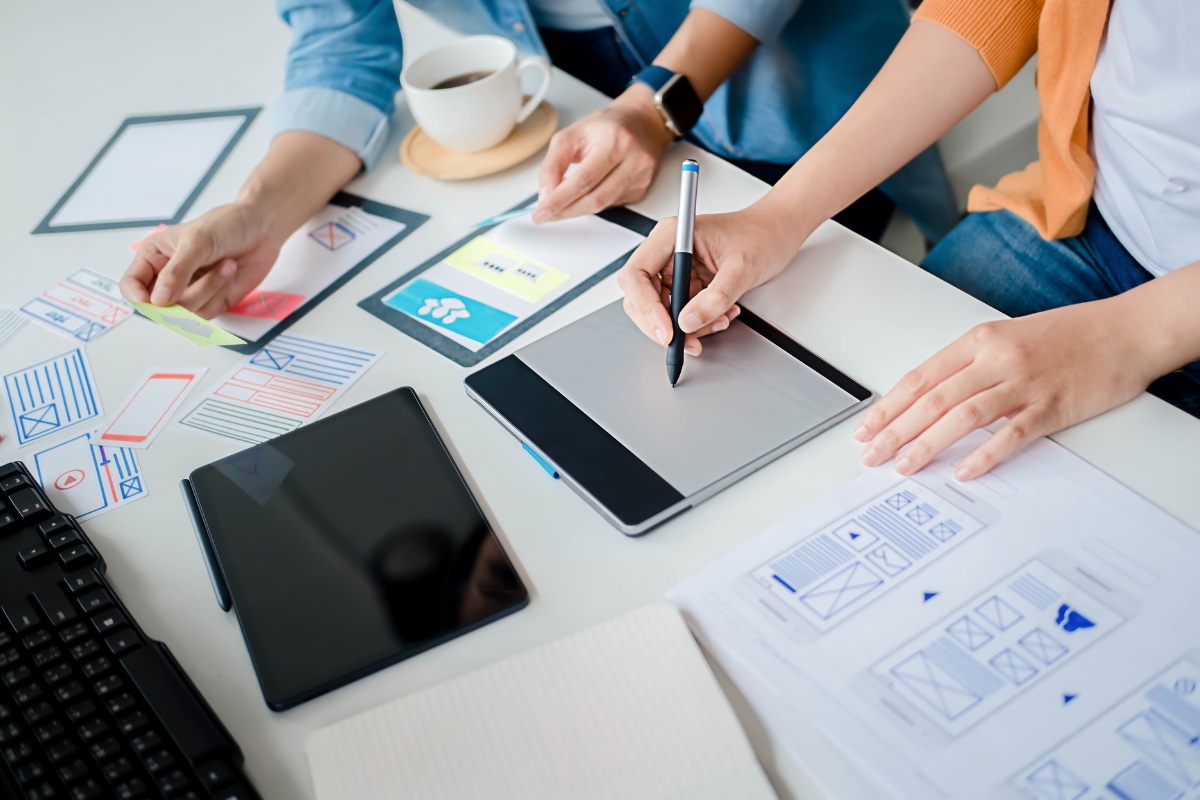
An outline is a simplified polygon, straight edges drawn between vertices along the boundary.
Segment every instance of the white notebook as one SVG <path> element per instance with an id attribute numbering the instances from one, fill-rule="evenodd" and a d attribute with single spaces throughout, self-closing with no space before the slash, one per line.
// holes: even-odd
<path id="1" fill-rule="evenodd" d="M 710 800 L 776 798 L 734 713 L 678 611 L 667 602 L 660 602 L 509 658 L 316 731 L 304 743 L 318 800 L 372 800 L 421 798 L 425 800 L 569 800 L 589 798 Z"/>

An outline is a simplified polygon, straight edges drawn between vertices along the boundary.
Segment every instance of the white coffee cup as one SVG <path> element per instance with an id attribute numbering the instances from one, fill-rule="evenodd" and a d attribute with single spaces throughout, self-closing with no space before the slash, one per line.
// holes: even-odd
<path id="1" fill-rule="evenodd" d="M 471 153 L 488 149 L 503 141 L 517 124 L 525 120 L 544 98 L 551 80 L 551 66 L 547 59 L 534 55 L 517 62 L 518 51 L 513 43 L 499 36 L 479 35 L 464 38 L 436 49 L 420 57 L 402 71 L 401 81 L 408 105 L 416 121 L 427 135 L 443 146 L 457 151 Z M 524 103 L 519 77 L 528 68 L 539 68 L 544 76 L 540 87 L 528 101 Z M 485 77 L 451 88 L 433 88 L 449 79 L 481 72 L 491 73 Z"/>

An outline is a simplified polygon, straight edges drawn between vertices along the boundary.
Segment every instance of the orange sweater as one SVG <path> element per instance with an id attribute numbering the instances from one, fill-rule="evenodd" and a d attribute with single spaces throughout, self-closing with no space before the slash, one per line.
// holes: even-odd
<path id="1" fill-rule="evenodd" d="M 1031 223 L 1046 240 L 1074 236 L 1083 230 L 1094 182 L 1095 165 L 1088 153 L 1090 94 L 1089 86 L 1110 4 L 1101 0 L 924 0 L 915 17 L 940 24 L 977 48 L 1001 88 L 1037 52 L 1039 56 L 1037 83 L 1041 113 L 1038 134 L 1039 159 L 1023 171 L 1005 176 L 994 189 L 976 185 L 969 194 L 969 211 L 1009 210 Z"/>

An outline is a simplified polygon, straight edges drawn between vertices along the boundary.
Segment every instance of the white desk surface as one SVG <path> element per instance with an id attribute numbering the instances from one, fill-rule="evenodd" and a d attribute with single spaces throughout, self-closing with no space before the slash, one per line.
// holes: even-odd
<path id="1" fill-rule="evenodd" d="M 237 446 L 168 428 L 141 457 L 150 496 L 84 525 L 106 557 L 109 577 L 149 634 L 166 642 L 241 745 L 254 783 L 268 800 L 312 797 L 302 746 L 303 736 L 322 725 L 656 600 L 671 586 L 775 522 L 861 472 L 851 419 L 686 514 L 639 539 L 628 539 L 609 526 L 564 485 L 553 480 L 463 393 L 466 371 L 356 307 L 357 302 L 464 234 L 469 226 L 534 192 L 537 158 L 492 178 L 461 184 L 440 183 L 408 172 L 397 160 L 397 146 L 412 122 L 401 101 L 391 141 L 378 166 L 349 187 L 366 197 L 432 214 L 430 221 L 303 319 L 296 331 L 386 350 L 386 355 L 338 404 L 342 409 L 404 384 L 417 390 L 532 592 L 531 606 L 519 613 L 287 712 L 273 714 L 263 703 L 235 617 L 219 611 L 177 486 L 192 469 L 235 451 Z M 17 305 L 83 265 L 119 277 L 131 259 L 126 246 L 146 231 L 124 230 L 32 236 L 30 232 L 127 116 L 266 105 L 279 96 L 289 33 L 266 0 L 212 0 L 202 3 L 68 1 L 13 4 L 0 33 L 0 229 L 0 304 Z M 876 392 L 883 393 L 905 372 L 974 324 L 998 316 L 994 311 L 836 225 L 827 225 L 782 277 L 754 295 L 749 305 Z M 1145 395 L 1125 407 L 1054 438 L 1192 526 L 1200 529 L 1200 423 Z M 87 347 L 105 408 L 113 409 L 148 365 L 206 365 L 213 381 L 239 357 L 220 348 L 199 349 L 141 319 L 131 319 Z M 766 186 L 685 144 L 670 151 L 669 158 L 698 157 L 703 165 L 700 212 L 733 211 L 761 196 Z M 192 217 L 230 199 L 268 147 L 266 114 L 258 119 L 193 207 Z M 782 798 L 821 796 L 806 771 L 748 715 L 743 720 Z M 0 352 L 0 374 L 69 350 L 69 341 L 30 322 Z M 814 732 L 802 760 L 817 765 L 834 797 L 872 797 Z M 605 103 L 600 95 L 560 72 L 549 95 L 566 125 Z M 611 277 L 499 354 L 508 352 L 620 296 Z M 655 217 L 674 214 L 675 172 L 665 170 L 639 211 Z M 407 10 L 404 16 L 412 51 L 424 51 L 446 34 Z M 37 446 L 17 450 L 8 418 L 0 422 L 0 463 L 29 456 Z"/>

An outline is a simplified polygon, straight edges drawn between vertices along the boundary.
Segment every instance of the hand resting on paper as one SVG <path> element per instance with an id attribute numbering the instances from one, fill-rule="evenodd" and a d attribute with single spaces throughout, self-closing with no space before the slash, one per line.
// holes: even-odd
<path id="1" fill-rule="evenodd" d="M 122 292 L 129 300 L 163 306 L 177 303 L 207 320 L 226 312 L 262 282 L 272 268 L 287 237 L 315 213 L 362 167 L 359 158 L 349 149 L 318 134 L 302 131 L 287 131 L 276 137 L 269 151 L 242 188 L 235 202 L 215 208 L 197 219 L 154 234 L 143 241 L 120 283 Z"/>

